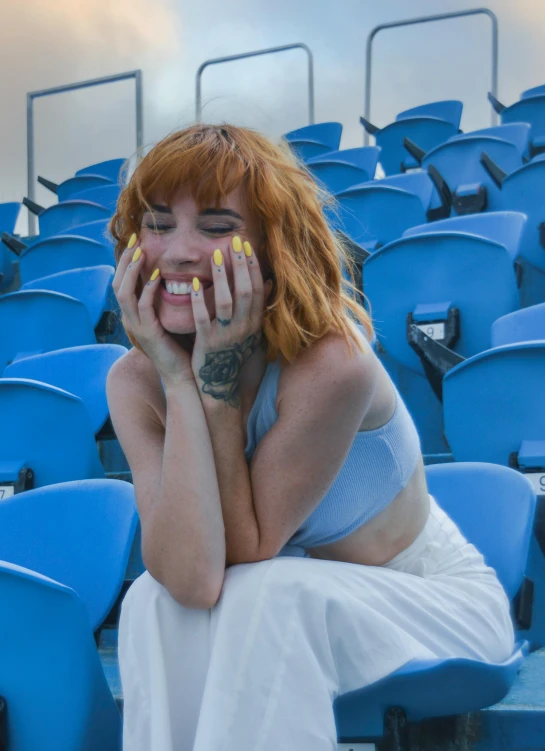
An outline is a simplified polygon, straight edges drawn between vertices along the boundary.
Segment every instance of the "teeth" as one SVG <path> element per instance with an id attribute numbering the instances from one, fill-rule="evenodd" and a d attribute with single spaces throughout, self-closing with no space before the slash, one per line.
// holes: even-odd
<path id="1" fill-rule="evenodd" d="M 175 282 L 166 280 L 165 283 L 166 288 L 169 293 L 179 295 L 185 295 L 190 294 L 192 288 L 191 284 L 183 282 Z"/>

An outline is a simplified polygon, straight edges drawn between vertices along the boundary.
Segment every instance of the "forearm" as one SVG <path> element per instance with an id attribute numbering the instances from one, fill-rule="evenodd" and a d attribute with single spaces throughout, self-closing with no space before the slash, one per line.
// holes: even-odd
<path id="1" fill-rule="evenodd" d="M 216 471 L 219 488 L 225 533 L 226 553 L 226 566 L 247 562 L 259 561 L 259 547 L 260 541 L 258 524 L 254 509 L 250 474 L 244 453 L 244 437 L 240 407 L 201 393 L 204 411 L 213 448 Z"/>
<path id="2" fill-rule="evenodd" d="M 219 595 L 225 570 L 225 533 L 212 445 L 202 404 L 195 383 L 185 382 L 165 387 L 167 414 L 160 486 L 146 526 L 149 537 L 148 549 L 163 583 L 175 598 L 183 604 L 205 600 L 215 592 Z"/>

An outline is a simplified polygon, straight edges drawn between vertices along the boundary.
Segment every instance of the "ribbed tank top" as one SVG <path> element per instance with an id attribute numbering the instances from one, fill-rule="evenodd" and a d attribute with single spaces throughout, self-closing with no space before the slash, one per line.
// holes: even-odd
<path id="1" fill-rule="evenodd" d="M 390 421 L 376 429 L 357 433 L 345 461 L 325 496 L 280 552 L 279 556 L 308 556 L 305 549 L 334 542 L 347 536 L 386 508 L 406 485 L 412 475 L 421 454 L 420 440 L 413 421 L 395 385 L 390 378 L 396 399 L 395 409 Z M 276 401 L 281 366 L 278 360 L 268 363 L 247 423 L 247 442 L 244 455 L 249 463 L 258 443 L 277 420 Z"/>

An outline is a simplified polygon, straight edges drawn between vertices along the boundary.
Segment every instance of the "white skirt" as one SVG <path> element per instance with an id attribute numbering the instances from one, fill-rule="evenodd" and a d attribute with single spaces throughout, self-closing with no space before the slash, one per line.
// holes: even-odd
<path id="1" fill-rule="evenodd" d="M 509 602 L 492 569 L 488 568 L 479 552 L 466 541 L 450 519 L 431 497 L 431 510 L 425 528 L 412 545 L 384 566 L 376 567 L 307 558 L 284 557 L 230 567 L 226 571 L 222 595 L 210 611 L 181 607 L 147 572 L 134 582 L 123 601 L 119 632 L 119 658 L 124 697 L 124 751 L 335 751 L 337 740 L 332 704 L 337 695 L 369 685 L 414 659 L 465 657 L 491 662 L 503 661 L 512 653 L 514 638 Z"/>

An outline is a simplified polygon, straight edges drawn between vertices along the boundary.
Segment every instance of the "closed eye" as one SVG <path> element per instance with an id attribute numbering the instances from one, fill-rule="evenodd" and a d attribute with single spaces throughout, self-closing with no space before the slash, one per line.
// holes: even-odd
<path id="1" fill-rule="evenodd" d="M 152 231 L 153 231 L 161 232 L 169 230 L 174 228 L 170 225 L 166 225 L 151 223 L 146 223 L 146 228 Z"/>

